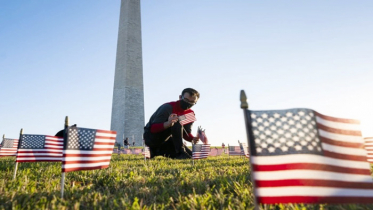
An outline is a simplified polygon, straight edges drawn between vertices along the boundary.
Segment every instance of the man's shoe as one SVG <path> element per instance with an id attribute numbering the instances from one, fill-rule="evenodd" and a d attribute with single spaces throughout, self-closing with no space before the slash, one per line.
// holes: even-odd
<path id="1" fill-rule="evenodd" d="M 186 152 L 187 151 L 183 151 L 181 152 L 174 157 L 174 159 L 190 159 L 193 157 Z"/>

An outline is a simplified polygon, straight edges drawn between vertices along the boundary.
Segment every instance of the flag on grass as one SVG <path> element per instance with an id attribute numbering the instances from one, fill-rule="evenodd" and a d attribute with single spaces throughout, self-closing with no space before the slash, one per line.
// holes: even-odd
<path id="1" fill-rule="evenodd" d="M 58 162 L 62 161 L 63 142 L 63 138 L 61 137 L 42 135 L 38 135 L 22 134 L 20 140 L 19 147 L 17 155 L 16 162 Z"/>
<path id="2" fill-rule="evenodd" d="M 249 158 L 249 156 L 248 147 L 246 143 L 240 143 L 240 145 L 241 155 L 247 157 L 245 158 Z"/>
<path id="3" fill-rule="evenodd" d="M 241 150 L 240 146 L 229 146 L 228 144 L 228 148 L 227 152 L 229 156 L 241 156 L 242 154 L 241 155 Z"/>
<path id="4" fill-rule="evenodd" d="M 184 115 L 180 115 L 178 118 L 181 125 L 183 125 L 194 122 L 195 121 L 196 121 L 195 115 L 194 112 L 189 112 L 191 113 L 188 113 Z"/>
<path id="5" fill-rule="evenodd" d="M 192 158 L 195 159 L 202 159 L 207 158 L 210 152 L 210 144 L 193 144 L 192 149 Z"/>
<path id="6" fill-rule="evenodd" d="M 150 159 L 151 157 L 150 151 L 149 147 L 144 144 L 144 149 L 143 154 L 145 158 Z"/>
<path id="7" fill-rule="evenodd" d="M 368 137 L 363 139 L 365 139 L 365 148 L 367 151 L 367 158 L 368 162 L 373 163 L 373 137 Z"/>
<path id="8" fill-rule="evenodd" d="M 309 109 L 289 109 L 287 110 L 257 111 L 246 110 L 247 114 L 250 149 L 254 180 L 256 185 L 255 194 L 259 203 L 269 204 L 280 203 L 373 203 L 373 186 L 370 168 L 364 147 L 364 143 L 359 126 L 359 121 L 326 116 Z"/>
<path id="9" fill-rule="evenodd" d="M 18 139 L 14 139 L 4 138 L 1 144 L 0 151 L 0 157 L 11 156 L 16 156 L 17 153 L 18 143 L 19 142 Z"/>
<path id="10" fill-rule="evenodd" d="M 199 137 L 199 138 L 203 143 L 204 144 L 208 144 L 208 139 L 205 133 L 205 129 L 202 129 L 201 125 L 200 127 L 199 125 L 197 132 L 197 137 Z"/>
<path id="11" fill-rule="evenodd" d="M 116 131 L 109 131 L 92 129 L 84 128 L 80 128 L 75 126 L 67 127 L 67 135 L 64 140 L 64 146 L 62 162 L 62 172 L 67 172 L 83 170 L 90 170 L 106 168 L 109 166 L 115 142 L 116 135 Z"/>

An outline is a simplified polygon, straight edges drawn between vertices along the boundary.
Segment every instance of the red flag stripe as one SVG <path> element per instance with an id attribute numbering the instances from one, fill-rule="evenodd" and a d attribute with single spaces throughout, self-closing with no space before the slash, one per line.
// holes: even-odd
<path id="1" fill-rule="evenodd" d="M 261 203 L 271 204 L 286 203 L 372 203 L 372 198 L 370 197 L 347 197 L 343 196 L 337 197 L 336 196 L 330 197 L 310 196 L 288 196 L 270 197 L 264 196 L 257 200 Z"/>
<path id="2" fill-rule="evenodd" d="M 340 146 L 343 147 L 360 148 L 364 148 L 364 144 L 362 143 L 346 142 L 333 140 L 333 139 L 322 137 L 320 137 L 320 140 L 322 140 L 322 142 L 332 145 Z"/>
<path id="3" fill-rule="evenodd" d="M 360 121 L 359 120 L 351 119 L 338 118 L 329 116 L 323 115 L 315 111 L 314 113 L 319 117 L 326 120 L 340 123 L 355 124 L 360 124 Z"/>
<path id="4" fill-rule="evenodd" d="M 253 169 L 256 171 L 272 171 L 293 170 L 317 170 L 321 171 L 340 172 L 349 173 L 353 174 L 357 174 L 370 175 L 371 173 L 369 169 L 361 169 L 344 167 L 328 165 L 323 164 L 309 163 L 289 163 L 285 164 L 267 165 L 263 165 L 253 164 Z"/>
<path id="5" fill-rule="evenodd" d="M 67 168 L 62 168 L 62 172 L 69 172 L 83 170 L 93 170 L 100 169 L 104 169 L 109 167 L 109 165 L 103 165 L 103 166 L 87 167 L 83 167 Z"/>
<path id="6" fill-rule="evenodd" d="M 327 180 L 305 179 L 288 179 L 284 180 L 273 180 L 267 181 L 265 180 L 255 181 L 257 187 L 276 187 L 297 186 L 311 186 L 330 187 L 350 188 L 355 189 L 372 189 L 373 187 L 372 183 L 360 182 L 354 183 L 342 181 Z"/>
<path id="7" fill-rule="evenodd" d="M 318 126 L 318 128 L 326 131 L 332 133 L 345 135 L 358 136 L 362 136 L 361 131 L 347 130 L 332 128 L 319 123 Z"/>
<path id="8" fill-rule="evenodd" d="M 324 151 L 324 155 L 325 157 L 329 157 L 343 160 L 347 160 L 360 161 L 366 161 L 366 156 L 350 155 L 349 155 L 338 153 L 328 151 Z"/>

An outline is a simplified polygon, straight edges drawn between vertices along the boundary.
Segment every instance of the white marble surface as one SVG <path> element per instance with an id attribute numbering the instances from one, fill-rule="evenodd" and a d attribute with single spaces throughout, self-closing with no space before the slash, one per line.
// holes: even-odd
<path id="1" fill-rule="evenodd" d="M 122 0 L 121 5 L 119 27 L 117 51 L 114 85 L 112 110 L 111 125 L 111 130 L 117 131 L 117 142 L 123 143 L 123 136 L 129 138 L 129 141 L 132 145 L 132 137 L 134 136 L 136 146 L 142 145 L 143 126 L 145 126 L 144 113 L 144 97 L 142 59 L 141 21 L 140 4 L 140 0 Z"/>

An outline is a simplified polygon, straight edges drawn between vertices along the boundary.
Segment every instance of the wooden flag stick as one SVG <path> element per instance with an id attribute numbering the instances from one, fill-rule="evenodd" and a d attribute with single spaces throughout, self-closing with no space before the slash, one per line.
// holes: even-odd
<path id="1" fill-rule="evenodd" d="M 66 145 L 65 144 L 66 140 L 65 138 L 67 138 L 67 131 L 69 123 L 68 116 L 65 117 L 65 121 L 64 130 L 65 128 L 64 136 L 64 149 Z M 61 197 L 63 200 L 64 190 L 65 174 L 65 173 L 66 172 L 62 172 L 61 181 Z"/>
<path id="2" fill-rule="evenodd" d="M 145 144 L 144 139 L 143 141 L 143 146 L 144 160 L 145 165 L 146 163 L 146 157 Z"/>
<path id="3" fill-rule="evenodd" d="M 250 139 L 249 130 L 248 130 L 250 126 L 249 125 L 250 122 L 248 122 L 247 110 L 249 107 L 248 103 L 247 102 L 247 98 L 245 93 L 244 90 L 241 90 L 240 94 L 241 108 L 243 109 L 245 122 L 247 136 L 249 149 L 251 145 L 252 146 L 249 141 Z M 250 157 L 249 159 L 251 174 L 251 180 L 253 188 L 254 202 L 254 208 L 255 210 L 259 210 L 259 207 L 257 201 L 257 197 L 256 188 L 253 170 L 253 165 L 251 155 L 252 155 L 250 151 L 249 153 Z"/>
<path id="4" fill-rule="evenodd" d="M 18 167 L 18 163 L 16 160 L 15 166 L 13 178 L 13 181 L 15 179 Z M 23 129 L 20 130 L 20 135 L 18 145 L 19 148 L 19 144 L 21 140 L 23 132 Z M 17 149 L 17 155 L 18 153 L 18 147 Z"/>
<path id="5" fill-rule="evenodd" d="M 195 144 L 192 140 L 192 159 L 193 165 L 194 167 L 194 162 L 193 153 L 195 150 Z"/>

